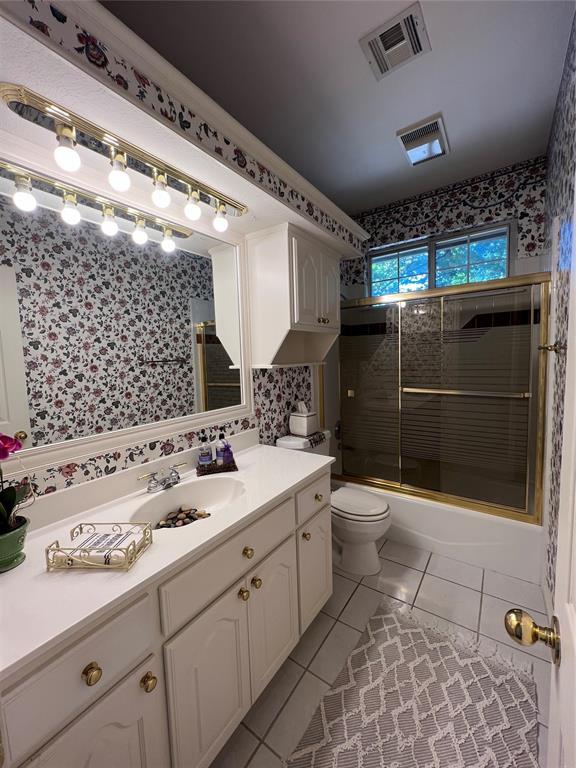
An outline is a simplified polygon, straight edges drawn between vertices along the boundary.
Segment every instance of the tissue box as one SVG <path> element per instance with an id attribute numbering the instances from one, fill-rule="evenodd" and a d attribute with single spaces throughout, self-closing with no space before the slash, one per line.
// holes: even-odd
<path id="1" fill-rule="evenodd" d="M 319 427 L 317 414 L 314 412 L 303 414 L 295 412 L 290 415 L 289 424 L 290 432 L 294 435 L 306 437 L 318 431 Z"/>

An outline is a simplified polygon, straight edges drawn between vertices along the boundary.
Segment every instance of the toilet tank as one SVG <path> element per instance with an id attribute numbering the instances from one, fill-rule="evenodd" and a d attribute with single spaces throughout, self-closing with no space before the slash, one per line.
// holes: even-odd
<path id="1" fill-rule="evenodd" d="M 276 446 L 279 447 L 292 450 L 300 450 L 321 455 L 329 455 L 330 438 L 331 434 L 328 430 L 324 431 L 325 439 L 321 444 L 311 447 L 309 438 L 292 435 L 289 435 L 276 439 Z"/>

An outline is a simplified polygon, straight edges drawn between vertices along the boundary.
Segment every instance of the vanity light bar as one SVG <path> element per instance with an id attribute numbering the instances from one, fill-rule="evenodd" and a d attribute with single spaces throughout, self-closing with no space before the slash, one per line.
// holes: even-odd
<path id="1" fill-rule="evenodd" d="M 50 186 L 54 192 L 64 197 L 74 196 L 75 202 L 84 200 L 92 202 L 95 209 L 111 208 L 115 214 L 122 214 L 121 218 L 141 222 L 143 226 L 152 225 L 161 232 L 167 229 L 171 230 L 172 236 L 186 239 L 193 235 L 195 231 L 171 222 L 166 219 L 153 216 L 132 207 L 127 206 L 115 200 L 92 194 L 78 186 L 67 183 L 63 183 L 19 165 L 13 164 L 0 159 L 0 168 L 8 173 L 14 181 L 24 178 L 31 182 L 35 181 Z"/>
<path id="2" fill-rule="evenodd" d="M 0 82 L 0 97 L 17 115 L 22 116 L 12 105 L 28 106 L 49 117 L 56 125 L 63 124 L 72 129 L 94 139 L 107 146 L 110 152 L 120 153 L 147 166 L 151 171 L 154 179 L 162 175 L 166 180 L 172 179 L 183 186 L 185 190 L 194 190 L 210 199 L 212 205 L 226 206 L 226 213 L 240 216 L 246 213 L 248 209 L 245 205 L 221 192 L 197 180 L 138 147 L 52 102 L 23 86 Z M 47 130 L 51 130 L 48 126 L 39 124 Z"/>

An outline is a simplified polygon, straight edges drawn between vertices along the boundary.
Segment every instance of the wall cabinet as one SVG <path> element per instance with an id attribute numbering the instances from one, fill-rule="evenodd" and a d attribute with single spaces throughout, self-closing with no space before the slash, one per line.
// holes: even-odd
<path id="1" fill-rule="evenodd" d="M 290 240 L 293 269 L 294 289 L 293 312 L 292 321 L 293 327 L 317 330 L 319 326 L 323 328 L 339 328 L 340 320 L 340 277 L 339 260 L 330 255 L 320 246 L 307 239 L 297 235 L 292 235 Z"/>
<path id="2" fill-rule="evenodd" d="M 102 698 L 57 738 L 26 763 L 26 768 L 79 768 L 85 766 L 91 768 L 170 768 L 170 756 L 166 715 L 166 705 L 161 660 L 151 656 L 122 682 Z M 28 726 L 34 729 L 34 721 L 28 721 Z M 47 709 L 51 703 L 45 702 Z"/>
<path id="3" fill-rule="evenodd" d="M 332 593 L 332 549 L 331 526 L 331 512 L 330 505 L 326 507 L 297 531 L 299 570 L 300 579 L 299 584 L 300 628 L 302 634 L 310 624 Z"/>

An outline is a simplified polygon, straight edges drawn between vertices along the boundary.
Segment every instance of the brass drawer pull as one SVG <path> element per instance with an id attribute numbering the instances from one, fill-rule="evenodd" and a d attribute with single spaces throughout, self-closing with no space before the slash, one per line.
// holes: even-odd
<path id="1" fill-rule="evenodd" d="M 241 588 L 238 593 L 238 598 L 246 602 L 250 597 L 250 593 L 249 589 Z"/>
<path id="2" fill-rule="evenodd" d="M 242 554 L 245 558 L 250 559 L 254 558 L 255 551 L 252 547 L 248 547 L 248 546 L 243 548 Z"/>
<path id="3" fill-rule="evenodd" d="M 323 500 L 323 494 L 317 493 L 316 492 L 314 499 L 315 497 L 315 501 L 320 502 L 324 501 Z"/>
<path id="4" fill-rule="evenodd" d="M 158 680 L 156 676 L 149 670 L 142 678 L 140 681 L 140 686 L 144 691 L 146 693 L 150 693 L 156 688 Z"/>
<path id="5" fill-rule="evenodd" d="M 251 585 L 256 589 L 260 589 L 262 587 L 263 583 L 262 579 L 258 577 L 253 577 L 251 581 Z"/>
<path id="6" fill-rule="evenodd" d="M 81 674 L 82 678 L 87 686 L 91 687 L 99 682 L 102 676 L 102 670 L 100 666 L 95 662 L 91 662 L 84 668 Z"/>
<path id="7" fill-rule="evenodd" d="M 312 536 L 310 532 L 307 531 L 302 533 L 302 538 L 306 541 L 310 541 Z"/>

